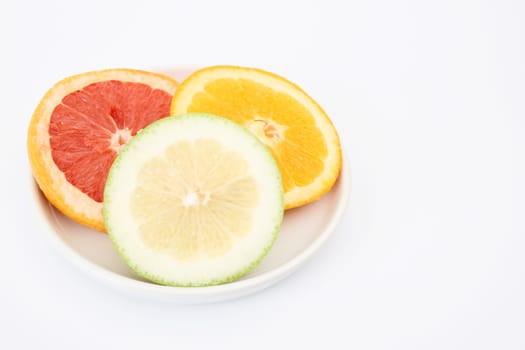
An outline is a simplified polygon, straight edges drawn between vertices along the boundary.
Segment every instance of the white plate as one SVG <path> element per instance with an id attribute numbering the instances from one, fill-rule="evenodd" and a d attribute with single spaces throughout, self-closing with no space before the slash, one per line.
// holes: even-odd
<path id="1" fill-rule="evenodd" d="M 100 281 L 119 289 L 124 292 L 147 298 L 187 304 L 214 302 L 236 298 L 253 293 L 269 286 L 289 275 L 308 260 L 321 246 L 334 230 L 343 213 L 349 198 L 351 181 L 348 161 L 343 156 L 343 167 L 338 180 L 332 189 L 319 200 L 306 206 L 286 211 L 279 236 L 267 256 L 257 268 L 237 281 L 222 285 L 206 287 L 186 288 L 157 285 L 147 281 L 136 275 L 120 258 L 107 235 L 96 232 L 77 224 L 63 215 L 50 204 L 40 191 L 35 181 L 31 179 L 36 207 L 43 221 L 47 222 L 47 232 L 61 254 L 78 267 Z M 181 80 L 192 70 L 186 68 L 177 70 L 164 71 Z"/>

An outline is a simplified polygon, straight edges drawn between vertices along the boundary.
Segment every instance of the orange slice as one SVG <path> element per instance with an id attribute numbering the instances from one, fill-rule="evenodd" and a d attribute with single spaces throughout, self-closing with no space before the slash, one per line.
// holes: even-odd
<path id="1" fill-rule="evenodd" d="M 79 223 L 99 231 L 104 231 L 102 211 L 103 193 L 109 169 L 122 146 L 134 135 L 152 122 L 169 115 L 172 96 L 179 83 L 168 76 L 142 71 L 129 69 L 109 69 L 85 73 L 69 77 L 55 84 L 44 96 L 35 110 L 29 126 L 27 143 L 28 154 L 34 177 L 43 193 L 54 206 L 67 216 Z"/>
<path id="2" fill-rule="evenodd" d="M 341 166 L 341 150 L 339 138 L 335 128 L 326 113 L 309 95 L 296 85 L 282 77 L 259 69 L 233 66 L 214 66 L 204 68 L 195 72 L 182 82 L 172 99 L 171 114 L 178 115 L 189 112 L 203 112 L 222 116 L 243 125 L 259 138 L 271 151 L 278 164 L 282 176 L 285 195 L 285 208 L 289 209 L 306 204 L 318 199 L 332 188 L 339 174 Z"/>

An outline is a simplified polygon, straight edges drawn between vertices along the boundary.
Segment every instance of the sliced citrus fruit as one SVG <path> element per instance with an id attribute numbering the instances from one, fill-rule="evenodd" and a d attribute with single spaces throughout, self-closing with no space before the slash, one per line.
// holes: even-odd
<path id="1" fill-rule="evenodd" d="M 168 76 L 142 71 L 127 69 L 110 69 L 80 74 L 64 79 L 53 86 L 44 96 L 35 111 L 29 126 L 27 143 L 28 154 L 34 177 L 45 196 L 58 209 L 66 215 L 77 222 L 100 231 L 104 231 L 102 212 L 103 190 L 109 168 L 123 144 L 131 137 L 152 122 L 168 115 L 172 96 L 179 83 Z"/>
<path id="2" fill-rule="evenodd" d="M 255 267 L 270 249 L 278 233 L 283 215 L 283 192 L 279 169 L 272 156 L 261 142 L 244 128 L 226 119 L 211 115 L 190 113 L 182 116 L 165 118 L 150 125 L 128 143 L 116 159 L 110 170 L 104 193 L 104 215 L 106 228 L 117 250 L 132 269 L 145 278 L 161 284 L 183 286 L 200 286 L 218 284 L 235 280 Z"/>
<path id="3" fill-rule="evenodd" d="M 188 112 L 203 112 L 219 115 L 243 125 L 258 137 L 271 151 L 279 166 L 282 175 L 285 194 L 285 208 L 289 209 L 314 201 L 330 190 L 339 175 L 341 164 L 341 151 L 339 137 L 330 119 L 319 105 L 299 87 L 282 77 L 259 69 L 233 66 L 215 66 L 203 68 L 195 72 L 182 82 L 174 96 L 171 107 L 171 114 L 176 115 Z"/>

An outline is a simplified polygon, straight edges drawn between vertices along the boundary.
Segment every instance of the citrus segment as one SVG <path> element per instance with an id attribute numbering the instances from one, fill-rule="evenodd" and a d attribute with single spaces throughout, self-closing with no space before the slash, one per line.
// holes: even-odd
<path id="1" fill-rule="evenodd" d="M 280 168 L 285 192 L 285 208 L 292 208 L 311 202 L 319 198 L 333 186 L 339 174 L 341 166 L 341 150 L 338 135 L 330 119 L 318 104 L 299 87 L 282 77 L 259 69 L 231 66 L 217 66 L 204 68 L 195 72 L 186 79 L 177 90 L 172 101 L 171 114 L 176 115 L 187 112 L 202 112 L 220 115 L 244 126 L 254 134 L 270 149 Z"/>
<path id="2" fill-rule="evenodd" d="M 59 82 L 48 91 L 34 112 L 28 132 L 28 152 L 34 176 L 44 194 L 53 205 L 75 221 L 100 231 L 104 230 L 102 214 L 103 191 L 108 171 L 116 156 L 124 144 L 140 130 L 154 121 L 168 115 L 172 96 L 179 83 L 164 75 L 129 69 L 111 69 L 85 73 L 67 78 Z"/>
<path id="3" fill-rule="evenodd" d="M 105 225 L 112 240 L 125 261 L 139 274 L 153 281 L 168 285 L 191 286 L 217 284 L 233 280 L 248 272 L 260 262 L 275 240 L 283 215 L 283 193 L 280 173 L 275 161 L 264 145 L 242 127 L 226 119 L 210 115 L 190 113 L 182 116 L 165 118 L 150 125 L 128 143 L 112 165 L 104 192 L 104 209 Z"/>

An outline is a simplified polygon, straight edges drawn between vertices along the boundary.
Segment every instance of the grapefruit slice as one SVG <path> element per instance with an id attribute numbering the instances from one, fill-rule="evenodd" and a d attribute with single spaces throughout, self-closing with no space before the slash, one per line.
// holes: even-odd
<path id="1" fill-rule="evenodd" d="M 318 103 L 297 85 L 278 75 L 255 68 L 232 66 L 211 66 L 196 71 L 181 83 L 172 100 L 171 114 L 176 115 L 188 112 L 200 112 L 216 114 L 236 122 L 246 127 L 254 134 L 270 149 L 280 168 L 284 184 L 286 209 L 297 207 L 314 201 L 330 190 L 339 176 L 342 160 L 340 141 L 336 130 L 330 119 Z"/>
<path id="2" fill-rule="evenodd" d="M 282 181 L 277 164 L 266 147 L 246 129 L 226 119 L 206 114 L 187 114 L 182 116 L 165 118 L 153 123 L 126 144 L 111 167 L 104 192 L 104 216 L 106 229 L 117 250 L 131 268 L 143 277 L 160 284 L 182 286 L 202 286 L 219 284 L 235 280 L 254 268 L 265 256 L 277 236 L 283 216 L 283 196 Z"/>
<path id="3" fill-rule="evenodd" d="M 109 168 L 123 145 L 132 137 L 149 124 L 169 114 L 172 96 L 178 86 L 178 82 L 167 76 L 144 71 L 128 69 L 109 69 L 85 73 L 69 77 L 57 83 L 45 94 L 34 113 L 29 126 L 27 143 L 28 154 L 34 177 L 43 193 L 53 205 L 72 220 L 98 231 L 104 231 L 102 212 L 103 191 Z"/>

